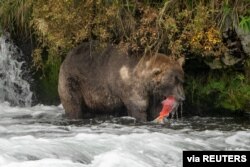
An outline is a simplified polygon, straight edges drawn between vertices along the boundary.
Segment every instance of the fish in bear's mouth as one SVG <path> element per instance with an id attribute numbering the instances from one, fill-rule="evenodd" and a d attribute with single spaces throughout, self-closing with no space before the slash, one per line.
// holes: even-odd
<path id="1" fill-rule="evenodd" d="M 170 113 L 173 112 L 177 112 L 177 110 L 179 106 L 180 102 L 173 96 L 169 96 L 165 98 L 166 99 L 162 101 L 162 107 L 163 105 L 161 112 L 160 112 L 158 117 L 157 118 L 153 120 L 153 122 L 158 123 L 165 123 L 166 118 L 169 117 Z"/>

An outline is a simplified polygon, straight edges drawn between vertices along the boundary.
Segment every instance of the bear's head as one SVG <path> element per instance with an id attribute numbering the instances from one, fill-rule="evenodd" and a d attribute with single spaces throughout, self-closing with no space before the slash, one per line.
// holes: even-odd
<path id="1" fill-rule="evenodd" d="M 177 103 L 181 103 L 185 98 L 183 87 L 184 77 L 184 72 L 182 66 L 184 62 L 184 57 L 177 60 L 173 60 L 165 55 L 157 54 L 157 55 L 146 58 L 142 61 L 138 67 L 137 71 L 139 70 L 138 76 L 144 83 L 147 92 L 147 96 L 150 97 L 148 109 L 148 120 L 152 120 L 157 117 L 160 111 L 162 106 L 161 101 L 162 101 L 170 96 L 174 96 L 177 101 Z"/>

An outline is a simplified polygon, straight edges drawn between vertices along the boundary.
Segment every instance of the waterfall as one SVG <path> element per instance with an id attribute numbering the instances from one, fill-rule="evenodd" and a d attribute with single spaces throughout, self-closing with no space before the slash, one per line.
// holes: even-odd
<path id="1" fill-rule="evenodd" d="M 1 36 L 0 37 L 0 102 L 8 101 L 12 105 L 25 106 L 29 106 L 31 105 L 32 97 L 32 92 L 31 92 L 29 83 L 24 79 L 24 74 L 28 71 L 23 70 L 24 61 L 19 61 L 23 56 L 22 52 L 13 43 L 8 37 L 7 35 L 3 35 Z"/>

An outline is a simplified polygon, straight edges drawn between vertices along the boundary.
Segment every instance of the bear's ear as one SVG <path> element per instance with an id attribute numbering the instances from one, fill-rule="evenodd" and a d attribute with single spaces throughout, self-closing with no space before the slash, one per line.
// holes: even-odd
<path id="1" fill-rule="evenodd" d="M 162 71 L 160 68 L 154 68 L 152 71 L 153 76 L 159 75 Z"/>
<path id="2" fill-rule="evenodd" d="M 179 66 L 183 66 L 185 63 L 185 57 L 184 56 L 179 58 L 178 58 L 177 62 L 181 65 Z"/>

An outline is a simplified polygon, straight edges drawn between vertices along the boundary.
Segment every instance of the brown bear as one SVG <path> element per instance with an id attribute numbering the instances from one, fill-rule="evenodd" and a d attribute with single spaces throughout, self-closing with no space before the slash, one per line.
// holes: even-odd
<path id="1" fill-rule="evenodd" d="M 154 119 L 159 114 L 161 106 L 161 101 L 165 98 L 171 95 L 175 97 L 180 103 L 184 98 L 183 84 L 184 78 L 184 73 L 182 67 L 182 63 L 175 61 L 164 55 L 159 53 L 154 55 L 140 57 L 129 55 L 124 50 L 117 46 L 111 44 L 105 47 L 100 47 L 96 41 L 91 43 L 84 43 L 73 49 L 67 56 L 62 64 L 60 69 L 58 90 L 61 101 L 66 113 L 69 118 L 75 119 L 92 117 L 98 114 L 114 114 L 121 115 L 125 114 L 133 117 L 140 121 L 145 121 Z"/>

